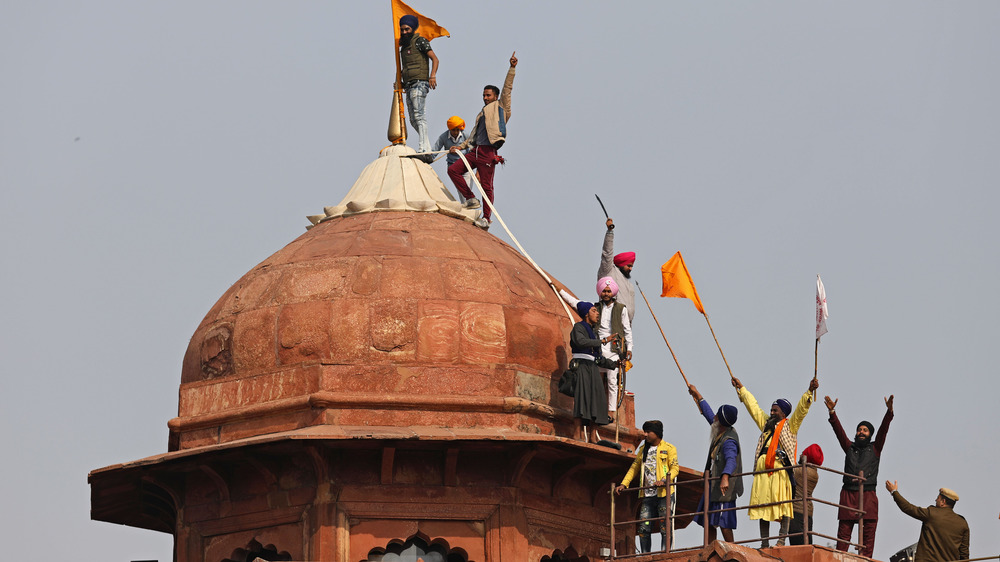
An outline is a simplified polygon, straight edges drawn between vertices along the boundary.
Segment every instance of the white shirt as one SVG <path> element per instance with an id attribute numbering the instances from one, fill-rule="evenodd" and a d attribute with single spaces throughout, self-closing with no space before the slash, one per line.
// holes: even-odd
<path id="1" fill-rule="evenodd" d="M 611 323 L 611 309 L 616 301 L 612 301 L 611 305 L 606 305 L 599 301 L 595 304 L 602 309 L 601 322 L 597 330 L 598 337 L 602 339 L 611 335 L 610 327 Z M 622 319 L 623 329 L 628 350 L 634 352 L 634 348 L 628 310 L 627 307 L 623 310 Z M 613 361 L 619 360 L 617 354 L 611 353 L 611 342 L 602 344 L 601 349 L 603 355 Z M 568 304 L 575 309 L 576 305 L 580 301 L 564 290 L 560 290 L 559 293 Z"/>
<path id="2" fill-rule="evenodd" d="M 601 309 L 600 324 L 597 328 L 598 336 L 602 339 L 611 335 L 611 324 L 612 308 L 616 301 L 612 301 L 609 305 L 599 301 L 597 305 Z M 633 340 L 629 317 L 627 308 L 623 310 L 622 319 L 623 328 L 627 349 L 633 351 Z M 611 342 L 602 344 L 601 350 L 603 355 L 613 361 L 617 361 L 619 356 L 611 351 Z"/>

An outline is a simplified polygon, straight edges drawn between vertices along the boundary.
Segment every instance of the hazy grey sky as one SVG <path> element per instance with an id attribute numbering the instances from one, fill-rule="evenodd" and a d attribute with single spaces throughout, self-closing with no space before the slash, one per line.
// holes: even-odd
<path id="1" fill-rule="evenodd" d="M 440 133 L 448 116 L 475 117 L 483 84 L 501 82 L 512 50 L 520 57 L 505 158 L 496 180 L 498 209 L 534 259 L 583 297 L 592 291 L 605 226 L 593 193 L 600 193 L 617 224 L 618 249 L 638 252 L 635 271 L 688 375 L 714 406 L 737 400 L 705 322 L 688 301 L 659 298 L 659 266 L 681 249 L 733 370 L 762 403 L 802 394 L 813 372 L 814 275 L 823 274 L 830 305 L 829 329 L 819 349 L 820 395 L 838 396 L 844 425 L 882 420 L 884 395 L 896 395 L 896 417 L 879 471 L 913 503 L 928 506 L 942 485 L 962 495 L 956 510 L 970 519 L 973 557 L 1000 553 L 999 502 L 991 471 L 1000 461 L 992 415 L 1000 390 L 997 374 L 998 193 L 1000 131 L 1000 2 L 534 2 L 472 3 L 414 0 L 412 4 L 453 33 L 432 43 L 441 61 L 438 89 L 427 98 L 432 133 Z M 170 536 L 89 521 L 88 470 L 166 451 L 167 420 L 175 416 L 182 355 L 192 332 L 216 299 L 246 271 L 303 232 L 307 216 L 337 202 L 384 145 L 394 67 L 389 2 L 175 2 L 7 0 L 0 5 L 0 220 L 5 310 L 0 339 L 4 358 L 0 526 L 8 558 L 100 560 L 171 559 Z M 689 398 L 647 309 L 636 313 L 636 366 L 629 379 L 640 419 L 661 418 L 685 466 L 702 466 L 708 431 Z M 901 514 L 880 485 L 881 516 L 875 554 L 881 559 L 916 541 L 920 523 Z M 841 469 L 843 460 L 819 402 L 802 425 L 800 447 L 819 442 L 831 467 Z M 816 529 L 835 535 L 835 511 L 817 506 Z M 839 479 L 823 474 L 817 494 L 836 499 Z M 741 408 L 740 433 L 751 444 L 758 434 Z M 757 526 L 741 518 L 737 538 L 753 538 Z M 697 543 L 697 531 L 681 531 L 678 545 Z"/>

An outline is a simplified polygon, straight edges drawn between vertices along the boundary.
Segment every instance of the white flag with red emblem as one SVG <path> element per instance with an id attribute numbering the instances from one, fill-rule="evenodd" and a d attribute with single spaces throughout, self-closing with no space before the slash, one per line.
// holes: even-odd
<path id="1" fill-rule="evenodd" d="M 822 281 L 819 275 L 817 275 L 816 311 L 816 340 L 819 340 L 821 336 L 828 332 L 825 320 L 829 317 L 825 289 Z"/>

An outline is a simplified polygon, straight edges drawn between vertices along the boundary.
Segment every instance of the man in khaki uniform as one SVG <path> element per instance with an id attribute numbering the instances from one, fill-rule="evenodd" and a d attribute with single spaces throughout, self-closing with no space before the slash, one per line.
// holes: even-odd
<path id="1" fill-rule="evenodd" d="M 953 491 L 946 488 L 940 489 L 934 505 L 926 508 L 918 508 L 904 499 L 898 491 L 898 483 L 886 480 L 886 487 L 903 513 L 923 522 L 914 558 L 914 562 L 944 562 L 969 559 L 969 526 L 964 517 L 954 512 L 953 507 L 960 497 Z"/>

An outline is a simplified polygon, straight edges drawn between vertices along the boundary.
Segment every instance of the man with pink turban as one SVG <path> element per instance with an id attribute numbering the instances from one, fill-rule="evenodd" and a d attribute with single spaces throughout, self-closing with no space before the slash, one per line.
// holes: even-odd
<path id="1" fill-rule="evenodd" d="M 599 319 L 596 327 L 598 335 L 602 338 L 612 338 L 617 335 L 620 344 L 608 341 L 602 345 L 602 355 L 615 362 L 628 357 L 627 352 L 633 350 L 633 342 L 629 311 L 627 307 L 616 300 L 620 288 L 613 278 L 609 276 L 599 279 L 596 288 L 600 301 L 596 304 L 599 311 Z M 602 368 L 601 373 L 606 377 L 608 392 L 608 405 L 609 417 L 614 421 L 617 411 L 619 389 L 618 382 L 618 368 L 610 369 Z"/>
<path id="2" fill-rule="evenodd" d="M 598 278 L 611 277 L 619 287 L 619 292 L 616 297 L 617 301 L 626 307 L 630 323 L 634 319 L 635 305 L 635 290 L 630 280 L 630 276 L 636 257 L 635 252 L 614 253 L 614 223 L 609 217 L 606 222 L 607 230 L 605 236 L 600 264 L 597 275 Z"/>

